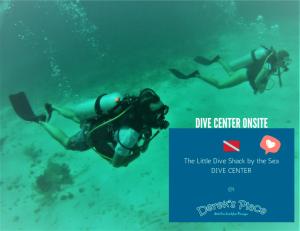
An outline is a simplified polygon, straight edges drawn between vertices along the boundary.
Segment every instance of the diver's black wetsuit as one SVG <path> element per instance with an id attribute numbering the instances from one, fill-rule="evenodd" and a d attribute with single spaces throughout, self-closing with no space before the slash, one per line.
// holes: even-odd
<path id="1" fill-rule="evenodd" d="M 101 112 L 101 110 L 96 108 L 97 114 L 101 116 L 99 116 L 85 120 L 80 124 L 81 130 L 70 138 L 68 145 L 68 149 L 80 151 L 84 151 L 94 147 L 97 151 L 101 153 L 105 153 L 108 157 L 112 157 L 115 151 L 113 147 L 117 144 L 114 138 L 114 133 L 119 130 L 121 126 L 126 126 L 134 129 L 135 131 L 140 132 L 143 127 L 143 123 L 139 117 L 135 107 L 133 107 L 120 118 L 116 120 L 111 122 L 104 126 L 94 131 L 90 138 L 88 133 L 94 128 L 113 117 L 112 115 L 106 115 Z M 130 105 L 125 105 L 127 106 L 122 109 L 124 110 Z M 102 94 L 98 99 L 103 96 Z"/>
<path id="2" fill-rule="evenodd" d="M 116 146 L 117 143 L 114 137 L 115 132 L 118 132 L 121 126 L 126 126 L 132 128 L 136 131 L 140 133 L 142 129 L 143 124 L 140 120 L 136 114 L 135 108 L 133 108 L 130 110 L 121 118 L 109 124 L 102 128 L 96 130 L 90 138 L 95 149 L 100 153 L 101 153 L 109 158 L 113 157 L 115 151 L 113 147 Z M 95 127 L 101 123 L 102 122 L 96 121 L 95 122 L 91 122 L 91 127 Z M 109 145 L 110 142 L 113 146 Z"/>
<path id="3" fill-rule="evenodd" d="M 255 55 L 255 51 L 254 49 L 251 53 L 251 54 L 253 61 L 253 62 L 249 64 L 246 68 L 247 70 L 247 74 L 248 80 L 250 84 L 254 91 L 255 92 L 257 91 L 257 87 L 255 83 L 255 80 L 257 76 L 262 69 L 266 59 L 266 57 L 264 57 L 260 59 L 256 59 Z M 266 56 L 267 56 L 271 53 L 268 52 Z M 271 73 L 271 70 L 270 71 Z"/>
<path id="4" fill-rule="evenodd" d="M 262 67 L 264 63 L 264 59 L 260 59 L 262 60 L 256 60 L 252 63 L 246 67 L 247 71 L 247 75 L 250 85 L 253 89 L 255 91 L 257 90 L 257 86 L 256 85 L 255 80 L 258 74 L 262 68 Z"/>
<path id="5" fill-rule="evenodd" d="M 159 96 L 151 89 L 147 88 L 140 92 L 140 97 L 126 97 L 112 110 L 122 109 L 117 114 L 113 111 L 109 114 L 105 114 L 98 108 L 97 112 L 98 116 L 93 117 L 82 122 L 81 127 L 81 131 L 71 137 L 68 144 L 68 148 L 72 150 L 77 150 L 84 151 L 93 147 L 104 159 L 112 159 L 117 148 L 119 154 L 123 152 L 126 153 L 134 152 L 136 156 L 145 151 L 150 141 L 158 134 L 159 130 L 152 136 L 152 128 L 157 129 L 166 129 L 169 125 L 168 121 L 165 120 L 165 116 L 168 112 L 168 107 L 161 102 Z M 129 139 L 125 139 L 125 143 L 120 139 L 125 137 L 121 135 L 121 131 L 127 131 L 127 136 L 131 136 L 131 141 Z M 160 105 L 158 109 L 151 111 L 150 106 L 151 103 Z M 138 143 L 142 139 L 144 143 L 138 147 Z M 129 141 L 134 143 L 126 145 Z"/>

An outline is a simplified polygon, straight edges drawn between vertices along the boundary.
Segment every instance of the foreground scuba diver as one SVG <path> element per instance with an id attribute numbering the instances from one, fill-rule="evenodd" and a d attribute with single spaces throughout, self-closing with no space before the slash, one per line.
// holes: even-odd
<path id="1" fill-rule="evenodd" d="M 204 65 L 210 65 L 213 63 L 218 62 L 222 66 L 229 76 L 228 80 L 220 82 L 215 79 L 205 76 L 201 75 L 200 71 L 195 71 L 190 74 L 186 75 L 175 69 L 169 69 L 172 74 L 178 78 L 183 79 L 195 78 L 199 78 L 209 84 L 219 89 L 230 88 L 247 81 L 248 80 L 256 95 L 257 92 L 262 93 L 266 90 L 267 84 L 269 80 L 272 75 L 277 75 L 279 78 L 279 85 L 282 86 L 281 77 L 281 73 L 288 70 L 288 65 L 290 61 L 288 52 L 284 50 L 281 50 L 277 52 L 272 48 L 267 48 L 263 46 L 255 50 L 254 50 L 249 54 L 229 64 L 227 63 L 218 55 L 211 60 L 205 58 L 200 56 L 195 57 L 194 60 L 198 63 Z"/>
<path id="2" fill-rule="evenodd" d="M 139 96 L 123 96 L 119 93 L 103 94 L 96 99 L 92 99 L 80 104 L 73 109 L 62 108 L 46 103 L 45 107 L 48 113 L 47 122 L 45 115 L 36 116 L 32 110 L 26 96 L 23 92 L 14 95 L 10 95 L 11 102 L 17 114 L 22 118 L 28 121 L 33 121 L 39 123 L 50 135 L 67 149 L 73 150 L 84 151 L 92 148 L 115 167 L 127 166 L 131 162 L 139 156 L 141 152 L 145 152 L 150 142 L 158 133 L 162 129 L 166 129 L 170 124 L 165 120 L 165 116 L 168 112 L 168 106 L 164 105 L 157 94 L 151 89 L 148 88 L 141 91 Z M 59 114 L 80 124 L 81 130 L 73 136 L 69 137 L 60 129 L 48 123 L 54 110 Z M 152 135 L 152 129 L 158 129 L 156 133 Z"/>

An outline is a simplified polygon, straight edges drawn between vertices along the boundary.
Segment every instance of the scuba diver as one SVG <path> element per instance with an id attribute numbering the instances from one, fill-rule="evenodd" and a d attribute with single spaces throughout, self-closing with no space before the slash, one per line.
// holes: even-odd
<path id="1" fill-rule="evenodd" d="M 210 65 L 217 62 L 221 65 L 228 75 L 229 79 L 222 82 L 210 77 L 204 76 L 197 70 L 187 75 L 183 74 L 183 73 L 176 69 L 169 69 L 170 72 L 176 77 L 181 79 L 198 78 L 215 87 L 221 89 L 233 87 L 242 83 L 248 81 L 253 89 L 255 95 L 258 91 L 258 93 L 263 93 L 267 88 L 267 84 L 269 80 L 272 75 L 277 75 L 279 79 L 279 83 L 280 87 L 282 86 L 281 73 L 288 71 L 288 65 L 290 64 L 289 53 L 284 50 L 276 51 L 272 48 L 268 48 L 264 46 L 262 46 L 259 48 L 251 51 L 251 53 L 233 62 L 229 63 L 225 62 L 219 55 L 210 60 L 204 57 L 200 56 L 195 57 L 194 60 L 196 62 L 203 65 Z"/>
<path id="2" fill-rule="evenodd" d="M 133 96 L 127 95 L 123 96 L 119 93 L 104 94 L 94 99 L 88 100 L 78 105 L 72 109 L 66 108 L 62 108 L 48 103 L 44 104 L 49 117 L 42 115 L 35 115 L 24 92 L 17 93 L 9 97 L 13 107 L 17 114 L 24 120 L 36 122 L 42 126 L 50 135 L 67 149 L 71 150 L 84 151 L 93 148 L 98 154 L 109 162 L 115 167 L 126 166 L 135 159 L 140 156 L 140 153 L 145 152 L 151 140 L 158 134 L 161 129 L 165 129 L 169 126 L 169 122 L 165 120 L 165 116 L 168 112 L 168 106 L 162 103 L 159 96 L 151 89 L 147 88 L 140 92 L 139 96 Z M 50 124 L 49 121 L 53 112 L 57 113 L 80 124 L 81 130 L 73 136 L 69 137 L 60 129 Z M 156 133 L 152 135 L 152 129 L 157 129 Z"/>

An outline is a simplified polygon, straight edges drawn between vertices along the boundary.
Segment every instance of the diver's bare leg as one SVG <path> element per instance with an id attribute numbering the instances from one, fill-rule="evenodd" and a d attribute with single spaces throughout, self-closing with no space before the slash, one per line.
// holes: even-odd
<path id="1" fill-rule="evenodd" d="M 218 62 L 223 68 L 225 70 L 229 76 L 229 77 L 233 76 L 234 72 L 228 63 L 221 58 L 218 60 Z"/>
<path id="2" fill-rule="evenodd" d="M 66 118 L 70 119 L 77 123 L 80 123 L 80 119 L 78 118 L 73 110 L 67 108 L 57 107 L 59 106 L 52 105 L 53 110 L 57 111 L 58 113 Z"/>
<path id="3" fill-rule="evenodd" d="M 248 80 L 247 76 L 246 69 L 243 68 L 237 71 L 232 74 L 230 79 L 226 81 L 222 82 L 220 82 L 212 78 L 206 77 L 201 75 L 198 77 L 207 83 L 219 89 L 229 88 L 235 86 L 244 82 Z"/>
<path id="4" fill-rule="evenodd" d="M 66 148 L 67 148 L 68 143 L 69 141 L 69 137 L 60 129 L 48 123 L 44 122 L 39 122 L 39 123 L 52 137 Z"/>

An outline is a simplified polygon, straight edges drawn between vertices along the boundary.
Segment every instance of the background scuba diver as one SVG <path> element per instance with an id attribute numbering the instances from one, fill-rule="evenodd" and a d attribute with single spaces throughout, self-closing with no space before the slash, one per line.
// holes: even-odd
<path id="1" fill-rule="evenodd" d="M 229 76 L 228 80 L 220 82 L 215 79 L 205 76 L 201 75 L 198 71 L 195 71 L 190 74 L 186 75 L 175 69 L 169 69 L 172 74 L 178 78 L 183 79 L 187 79 L 196 77 L 201 79 L 207 83 L 219 89 L 230 88 L 247 81 L 248 80 L 256 95 L 257 92 L 262 93 L 266 90 L 267 83 L 272 75 L 277 75 L 279 78 L 279 83 L 282 87 L 281 78 L 281 73 L 288 70 L 288 65 L 290 61 L 288 52 L 284 50 L 281 50 L 277 52 L 272 48 L 267 48 L 263 46 L 259 48 L 251 51 L 251 53 L 229 64 L 227 63 L 218 55 L 211 60 L 205 58 L 200 56 L 195 57 L 194 60 L 198 63 L 204 65 L 209 65 L 213 63 L 218 62 L 224 69 Z"/>
<path id="2" fill-rule="evenodd" d="M 39 123 L 50 135 L 67 149 L 73 150 L 84 151 L 92 148 L 115 167 L 126 166 L 140 155 L 140 153 L 146 151 L 150 141 L 156 136 L 161 129 L 166 129 L 170 124 L 165 120 L 165 116 L 168 112 L 168 106 L 164 105 L 157 94 L 151 89 L 148 88 L 141 91 L 139 96 L 128 96 L 123 97 L 120 93 L 103 94 L 95 99 L 88 100 L 72 109 L 58 107 L 47 103 L 45 107 L 48 113 L 47 122 L 45 115 L 36 116 L 33 112 L 24 91 L 14 95 L 10 95 L 11 102 L 17 114 L 25 120 Z M 73 136 L 69 137 L 60 129 L 48 123 L 54 110 L 61 115 L 80 124 L 81 130 Z M 156 133 L 152 136 L 152 129 L 158 129 Z"/>

